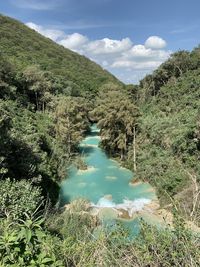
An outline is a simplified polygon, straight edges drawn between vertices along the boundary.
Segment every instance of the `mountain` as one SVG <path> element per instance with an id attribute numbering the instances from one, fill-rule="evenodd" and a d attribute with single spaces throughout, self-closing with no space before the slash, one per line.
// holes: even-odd
<path id="1" fill-rule="evenodd" d="M 0 16 L 0 52 L 12 62 L 21 70 L 27 66 L 35 64 L 40 65 L 42 70 L 50 71 L 54 76 L 60 76 L 67 80 L 72 82 L 82 90 L 97 90 L 103 83 L 112 82 L 119 84 L 123 84 L 107 71 L 102 68 L 98 65 L 85 57 L 65 48 L 24 25 L 24 24 L 14 19 L 1 15 Z"/>

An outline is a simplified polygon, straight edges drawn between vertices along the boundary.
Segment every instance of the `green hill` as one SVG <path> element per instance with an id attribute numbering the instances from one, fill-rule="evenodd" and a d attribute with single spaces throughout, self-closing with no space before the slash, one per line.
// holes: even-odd
<path id="1" fill-rule="evenodd" d="M 50 71 L 55 76 L 60 76 L 67 80 L 76 84 L 80 89 L 87 90 L 95 90 L 103 84 L 109 82 L 120 83 L 115 77 L 95 63 L 85 57 L 78 54 L 57 44 L 51 40 L 41 35 L 35 31 L 29 28 L 22 23 L 18 21 L 2 15 L 0 15 L 0 52 L 12 62 L 21 70 L 26 66 L 35 64 L 40 65 L 42 70 Z"/>
<path id="2" fill-rule="evenodd" d="M 178 201 L 182 211 L 186 217 L 199 223 L 200 209 L 198 194 L 200 186 L 200 107 L 200 46 L 190 52 L 186 51 L 180 51 L 173 54 L 169 60 L 165 62 L 156 70 L 150 75 L 146 76 L 135 90 L 138 94 L 135 97 L 137 104 L 140 108 L 141 115 L 137 138 L 138 151 L 137 156 L 137 177 L 148 181 L 155 185 L 162 204 L 171 203 L 172 199 Z"/>
<path id="3" fill-rule="evenodd" d="M 20 22 L 6 16 L 0 15 L 0 133 L 0 175 L 3 171 L 3 178 L 20 180 L 25 179 L 41 186 L 46 195 L 52 189 L 54 195 L 58 180 L 66 176 L 66 170 L 72 159 L 74 160 L 77 154 L 77 148 L 80 141 L 89 128 L 89 112 L 92 108 L 93 103 L 92 101 L 99 88 L 106 84 L 111 84 L 123 86 L 123 84 L 108 72 L 104 70 L 98 65 L 85 57 L 71 51 L 55 43 L 49 39 L 32 30 Z"/>

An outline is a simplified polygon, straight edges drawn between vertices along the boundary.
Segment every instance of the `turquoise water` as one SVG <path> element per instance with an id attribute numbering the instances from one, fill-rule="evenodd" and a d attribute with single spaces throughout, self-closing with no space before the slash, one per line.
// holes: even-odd
<path id="1" fill-rule="evenodd" d="M 150 185 L 146 184 L 142 184 L 135 186 L 131 186 L 129 183 L 133 177 L 133 173 L 129 170 L 120 166 L 118 162 L 108 158 L 105 152 L 98 146 L 100 142 L 99 130 L 97 128 L 95 124 L 91 126 L 91 133 L 80 143 L 80 152 L 84 161 L 87 165 L 88 169 L 84 171 L 78 169 L 72 166 L 69 171 L 69 177 L 61 183 L 60 200 L 62 205 L 63 205 L 79 197 L 88 199 L 94 207 L 115 207 L 121 209 L 121 208 L 126 210 L 132 214 L 136 211 L 142 209 L 143 206 L 155 198 L 155 193 L 151 191 Z"/>

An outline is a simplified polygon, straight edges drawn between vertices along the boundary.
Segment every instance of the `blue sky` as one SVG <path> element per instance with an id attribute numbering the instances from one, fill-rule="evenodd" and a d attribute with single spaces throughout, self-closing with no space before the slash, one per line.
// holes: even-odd
<path id="1" fill-rule="evenodd" d="M 0 2 L 0 12 L 20 20 L 32 28 L 62 45 L 88 57 L 98 63 L 104 68 L 110 71 L 120 79 L 126 83 L 136 83 L 148 73 L 150 73 L 169 57 L 172 52 L 182 49 L 190 50 L 200 43 L 200 18 L 199 14 L 200 6 L 200 0 L 137 0 L 45 0 L 8 0 Z"/>

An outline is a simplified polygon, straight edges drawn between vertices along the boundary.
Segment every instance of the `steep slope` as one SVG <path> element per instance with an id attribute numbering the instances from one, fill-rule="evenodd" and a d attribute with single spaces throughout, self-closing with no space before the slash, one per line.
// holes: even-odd
<path id="1" fill-rule="evenodd" d="M 199 222 L 200 210 L 200 201 L 199 197 L 200 187 L 200 165 L 199 161 L 200 157 L 200 61 L 200 48 L 196 48 L 191 53 L 184 51 L 177 52 L 167 61 L 160 66 L 153 74 L 146 77 L 142 80 L 137 92 L 137 103 L 140 108 L 141 116 L 137 136 L 137 177 L 148 181 L 155 185 L 163 205 L 169 203 L 174 199 L 179 200 L 183 212 L 192 220 Z M 130 158 L 134 151 L 130 151 Z"/>
<path id="2" fill-rule="evenodd" d="M 44 70 L 51 71 L 55 75 L 61 76 L 65 79 L 74 83 L 81 89 L 86 90 L 96 90 L 98 87 L 107 82 L 121 83 L 115 77 L 95 63 L 84 57 L 63 47 L 44 37 L 38 33 L 19 22 L 6 16 L 0 15 L 0 52 L 5 56 L 9 57 L 9 60 L 13 62 L 20 70 L 29 65 L 38 64 Z"/>

